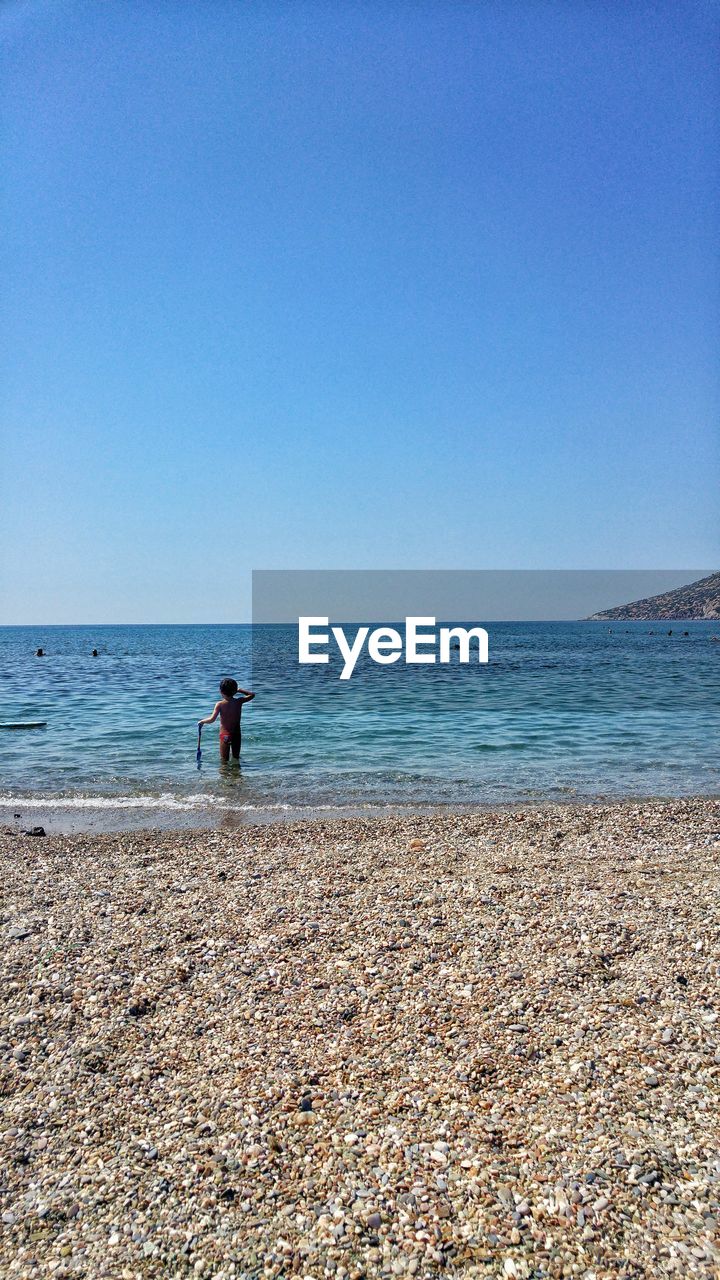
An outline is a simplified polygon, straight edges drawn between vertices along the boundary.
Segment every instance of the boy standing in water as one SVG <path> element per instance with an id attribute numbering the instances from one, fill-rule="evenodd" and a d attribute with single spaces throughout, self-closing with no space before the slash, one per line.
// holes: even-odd
<path id="1" fill-rule="evenodd" d="M 222 700 L 216 704 L 212 715 L 198 721 L 198 727 L 212 723 L 219 717 L 221 722 L 220 733 L 220 754 L 223 761 L 229 761 L 231 749 L 234 760 L 239 759 L 241 746 L 241 706 L 255 697 L 253 692 L 241 689 L 233 678 L 225 678 L 220 683 L 219 690 L 223 696 Z M 242 694 L 240 698 L 234 697 L 238 693 Z"/>

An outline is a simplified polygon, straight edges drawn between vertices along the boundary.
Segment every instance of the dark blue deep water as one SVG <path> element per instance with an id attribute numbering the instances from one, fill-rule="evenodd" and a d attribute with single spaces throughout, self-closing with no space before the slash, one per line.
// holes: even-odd
<path id="1" fill-rule="evenodd" d="M 604 797 L 717 794 L 719 780 L 720 644 L 713 640 L 718 623 L 667 624 L 515 623 L 488 624 L 491 660 L 487 666 L 378 666 L 365 659 L 349 682 L 338 681 L 339 665 L 298 667 L 295 629 L 290 627 L 208 626 L 0 627 L 0 721 L 47 720 L 44 730 L 0 733 L 0 803 L 30 818 L 41 809 L 73 810 L 96 823 L 102 813 L 157 814 L 157 821 L 197 822 L 302 811 L 367 810 L 401 806 L 472 805 Z M 202 769 L 196 767 L 196 720 L 213 708 L 218 680 L 229 673 L 256 692 L 256 701 L 245 710 L 242 768 L 218 764 L 217 725 L 205 731 Z M 43 660 L 33 656 L 40 645 L 48 652 Z"/>

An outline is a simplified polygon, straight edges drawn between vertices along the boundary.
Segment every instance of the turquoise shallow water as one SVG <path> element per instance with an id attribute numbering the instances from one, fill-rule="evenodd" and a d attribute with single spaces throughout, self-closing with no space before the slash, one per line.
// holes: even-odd
<path id="1" fill-rule="evenodd" d="M 349 683 L 338 682 L 338 667 L 298 667 L 294 628 L 235 626 L 60 627 L 0 628 L 0 721 L 47 719 L 47 730 L 0 733 L 0 804 L 29 816 L 54 807 L 89 815 L 125 811 L 187 824 L 221 815 L 271 815 L 297 811 L 373 810 L 401 806 L 470 805 L 583 798 L 717 793 L 720 774 L 717 745 L 720 722 L 720 644 L 711 641 L 718 623 L 674 624 L 672 637 L 661 624 L 516 623 L 489 624 L 489 666 L 379 666 L 363 660 Z M 256 701 L 245 710 L 242 769 L 218 764 L 217 725 L 205 731 L 202 769 L 195 766 L 196 720 L 213 708 L 219 678 L 230 673 L 256 690 Z M 48 652 L 43 660 L 33 656 L 40 645 Z"/>

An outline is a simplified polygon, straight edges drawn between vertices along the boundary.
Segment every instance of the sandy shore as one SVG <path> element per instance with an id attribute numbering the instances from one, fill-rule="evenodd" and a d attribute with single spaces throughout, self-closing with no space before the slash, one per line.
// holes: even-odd
<path id="1" fill-rule="evenodd" d="M 718 1277 L 719 1114 L 720 801 L 697 801 L 267 826 L 223 834 L 208 831 L 0 838 L 2 865 L 2 1259 L 12 1277 L 360 1276 Z"/>

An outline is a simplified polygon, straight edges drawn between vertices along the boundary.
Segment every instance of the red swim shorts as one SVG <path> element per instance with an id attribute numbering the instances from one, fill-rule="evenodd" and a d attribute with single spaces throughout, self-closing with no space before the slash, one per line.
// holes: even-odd
<path id="1" fill-rule="evenodd" d="M 230 731 L 221 728 L 219 736 L 221 745 L 229 744 L 232 751 L 233 755 L 239 755 L 241 746 L 241 731 L 239 727 L 236 730 Z"/>

